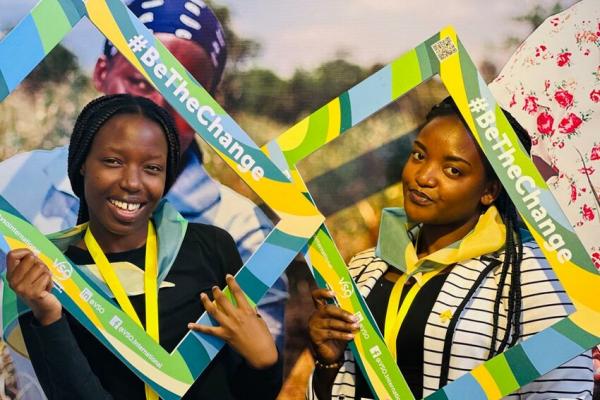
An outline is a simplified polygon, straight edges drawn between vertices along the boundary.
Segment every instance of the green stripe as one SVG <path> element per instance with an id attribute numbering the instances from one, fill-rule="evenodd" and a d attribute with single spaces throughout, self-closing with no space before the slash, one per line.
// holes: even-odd
<path id="1" fill-rule="evenodd" d="M 417 52 L 413 49 L 392 62 L 391 67 L 392 74 L 391 99 L 394 100 L 407 92 L 429 77 L 422 77 L 419 62 L 419 58 Z"/>
<path id="2" fill-rule="evenodd" d="M 251 271 L 246 268 L 242 268 L 239 272 L 236 278 L 240 286 L 244 287 L 246 296 L 251 298 L 260 299 L 264 293 L 269 289 L 261 280 L 251 273 Z"/>
<path id="3" fill-rule="evenodd" d="M 448 400 L 448 398 L 446 394 L 443 389 L 440 389 L 430 395 L 426 397 L 426 399 L 431 400 Z"/>
<path id="4" fill-rule="evenodd" d="M 78 0 L 59 0 L 67 18 L 68 18 L 71 26 L 75 26 L 83 16 L 87 15 L 87 11 L 83 2 Z"/>
<path id="5" fill-rule="evenodd" d="M 522 386 L 532 381 L 541 375 L 540 374 L 533 365 L 520 345 L 516 346 L 504 353 L 504 354 L 519 385 Z"/>
<path id="6" fill-rule="evenodd" d="M 423 77 L 429 77 L 434 74 L 432 70 L 430 61 L 425 44 L 421 44 L 415 48 L 416 55 L 419 62 L 419 66 L 421 73 Z M 434 73 L 439 73 L 439 67 L 438 70 Z"/>
<path id="7" fill-rule="evenodd" d="M 311 153 L 322 146 L 326 138 L 328 126 L 328 106 L 326 105 L 320 108 L 308 117 L 309 119 L 309 125 L 305 136 L 301 144 L 290 150 L 283 152 L 288 165 L 294 165 Z"/>
<path id="8" fill-rule="evenodd" d="M 462 72 L 464 88 L 468 98 L 470 99 L 480 97 L 479 79 L 478 81 L 479 74 L 477 70 L 469 56 L 466 50 L 462 45 L 459 39 L 458 43 L 460 62 Z"/>
<path id="9" fill-rule="evenodd" d="M 441 40 L 439 34 L 436 34 L 424 42 L 422 46 L 424 47 L 423 51 L 425 51 L 430 64 L 431 74 L 438 74 L 440 71 L 440 65 L 437 56 L 433 50 L 431 46 Z M 420 60 L 423 59 L 419 56 Z M 421 54 L 418 55 L 421 56 Z"/>
<path id="10" fill-rule="evenodd" d="M 486 365 L 487 369 L 491 372 L 497 385 L 503 395 L 511 393 L 519 388 L 519 384 L 516 380 L 508 364 L 504 354 L 500 354 L 487 362 Z"/>
<path id="11" fill-rule="evenodd" d="M 43 0 L 32 10 L 31 14 L 38 30 L 38 34 L 42 43 L 45 53 L 48 54 L 63 38 L 72 28 L 71 24 L 59 2 L 55 0 Z"/>
<path id="12" fill-rule="evenodd" d="M 329 117 L 329 107 L 326 105 L 319 109 L 310 116 L 308 131 L 304 141 L 300 147 L 308 147 L 311 152 L 321 147 L 325 144 L 328 131 Z"/>
<path id="13" fill-rule="evenodd" d="M 7 85 L 3 74 L 1 70 L 0 71 L 0 101 L 7 97 L 9 93 L 9 90 Z"/>
<path id="14" fill-rule="evenodd" d="M 565 318 L 551 327 L 555 330 L 568 338 L 584 349 L 588 349 L 600 343 L 600 338 L 587 332 L 583 330 L 569 319 Z"/>
<path id="15" fill-rule="evenodd" d="M 351 104 L 348 92 L 344 92 L 339 96 L 340 108 L 341 121 L 340 128 L 340 133 L 344 132 L 352 127 L 352 121 Z"/>

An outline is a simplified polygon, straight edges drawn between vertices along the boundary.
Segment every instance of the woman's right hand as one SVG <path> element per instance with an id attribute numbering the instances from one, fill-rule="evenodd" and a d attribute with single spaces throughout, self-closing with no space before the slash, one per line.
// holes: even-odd
<path id="1" fill-rule="evenodd" d="M 31 309 L 34 316 L 42 326 L 46 326 L 60 319 L 62 314 L 62 305 L 55 296 L 51 293 L 52 285 L 52 276 L 50 271 L 47 266 L 28 249 L 14 249 L 8 253 L 6 258 L 7 268 L 7 279 L 10 287 Z"/>
<path id="2" fill-rule="evenodd" d="M 352 314 L 334 305 L 327 303 L 327 300 L 333 299 L 335 295 L 332 291 L 325 289 L 317 289 L 312 292 L 312 296 L 316 309 L 311 316 L 309 320 L 309 334 L 313 348 L 319 361 L 329 364 L 334 363 L 340 360 L 348 342 L 354 338 L 354 334 L 359 328 L 359 324 L 357 318 Z"/>

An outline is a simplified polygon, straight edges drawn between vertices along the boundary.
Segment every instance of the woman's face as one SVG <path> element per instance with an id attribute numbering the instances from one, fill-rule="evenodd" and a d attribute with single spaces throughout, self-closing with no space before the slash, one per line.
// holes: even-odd
<path id="1" fill-rule="evenodd" d="M 99 130 L 94 138 L 90 151 L 81 169 L 84 179 L 84 191 L 89 211 L 90 222 L 94 227 L 94 234 L 98 236 L 103 234 L 123 236 L 146 231 L 147 222 L 161 197 L 165 188 L 168 147 L 165 135 L 159 125 L 143 116 L 132 114 L 118 114 L 106 122 Z"/>
<path id="2" fill-rule="evenodd" d="M 410 220 L 428 225 L 454 225 L 458 227 L 478 220 L 482 205 L 490 205 L 498 194 L 499 184 L 495 181 L 490 182 L 486 180 L 485 167 L 476 143 L 457 116 L 434 117 L 419 133 L 413 145 L 411 154 L 402 174 L 404 207 Z"/>

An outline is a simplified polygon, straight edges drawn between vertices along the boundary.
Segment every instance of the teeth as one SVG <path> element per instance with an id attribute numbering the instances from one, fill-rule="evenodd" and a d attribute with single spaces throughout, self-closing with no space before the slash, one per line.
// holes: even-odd
<path id="1" fill-rule="evenodd" d="M 134 211 L 140 208 L 141 204 L 139 203 L 129 203 L 116 200 L 110 200 L 110 202 L 118 208 L 128 211 Z"/>

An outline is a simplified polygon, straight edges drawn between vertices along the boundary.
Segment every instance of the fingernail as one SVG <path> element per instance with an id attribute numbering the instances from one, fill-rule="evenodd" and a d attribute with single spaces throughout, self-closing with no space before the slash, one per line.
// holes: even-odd
<path id="1" fill-rule="evenodd" d="M 358 318 L 354 315 L 350 315 L 349 318 L 349 320 L 355 323 L 357 323 L 358 322 Z"/>
<path id="2" fill-rule="evenodd" d="M 357 323 L 353 323 L 351 326 L 353 330 L 356 330 L 360 328 L 360 325 Z"/>
<path id="3" fill-rule="evenodd" d="M 204 300 L 207 296 L 203 291 L 200 295 L 201 299 Z"/>
<path id="4" fill-rule="evenodd" d="M 219 287 L 215 285 L 215 286 L 212 287 L 212 290 L 215 291 L 219 289 Z"/>
<path id="5" fill-rule="evenodd" d="M 351 334 L 346 334 L 346 337 L 349 339 L 353 339 L 355 335 L 350 333 Z"/>
<path id="6" fill-rule="evenodd" d="M 226 280 L 232 279 L 233 277 L 234 276 L 230 274 L 226 274 Z"/>
<path id="7" fill-rule="evenodd" d="M 192 328 L 192 324 L 190 323 L 188 323 L 187 328 L 190 329 Z"/>

